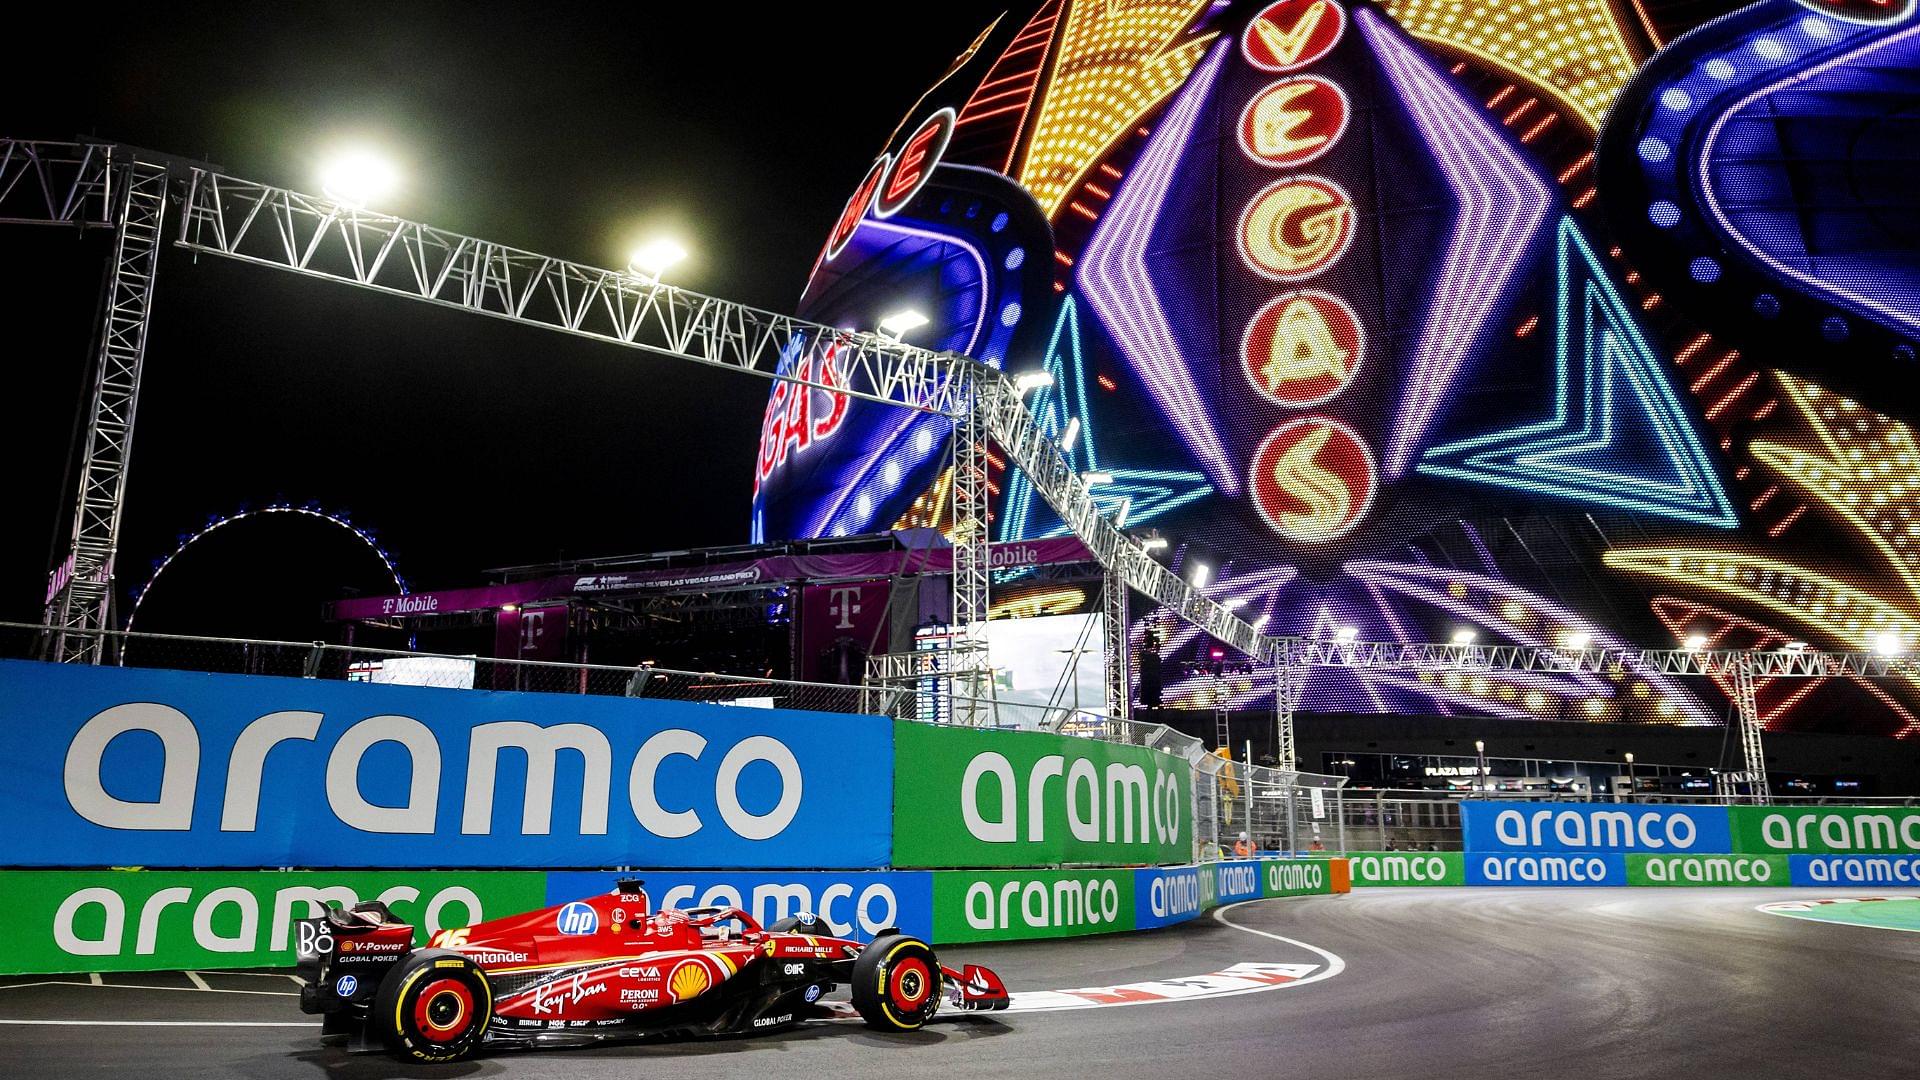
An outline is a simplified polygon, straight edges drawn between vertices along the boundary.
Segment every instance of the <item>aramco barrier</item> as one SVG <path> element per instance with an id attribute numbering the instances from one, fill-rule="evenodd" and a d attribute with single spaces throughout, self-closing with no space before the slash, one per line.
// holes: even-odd
<path id="1" fill-rule="evenodd" d="M 243 966 L 288 962 L 287 927 L 322 904 L 381 898 L 431 930 L 610 887 L 610 871 L 531 873 L 527 867 L 675 867 L 643 872 L 661 903 L 737 903 L 771 917 L 811 908 L 855 938 L 894 924 L 946 941 L 988 941 L 1123 931 L 1180 922 L 1221 901 L 1345 890 L 1343 861 L 1199 862 L 1218 826 L 1196 817 L 1197 789 L 1217 782 L 1217 758 L 1046 732 L 935 727 L 871 716 L 597 696 L 449 690 L 310 679 L 0 661 L 0 722 L 12 735 L 14 827 L 0 842 L 0 909 L 9 911 L 0 972 Z M 125 872 L 82 867 L 179 867 Z"/>
<path id="2" fill-rule="evenodd" d="M 428 933 L 608 890 L 618 876 L 640 875 L 659 906 L 732 905 L 749 911 L 765 924 L 802 910 L 820 914 L 837 934 L 865 941 L 889 925 L 940 943 L 1056 938 L 1165 927 L 1197 918 L 1216 905 L 1273 897 L 1347 892 L 1345 860 L 1299 859 L 1142 868 L 837 872 L 569 871 L 270 871 L 0 870 L 0 908 L 8 912 L 8 933 L 0 936 L 0 974 L 292 966 L 294 922 L 317 914 L 322 905 L 380 899 L 417 925 L 421 944 Z"/>
<path id="3" fill-rule="evenodd" d="M 1353 852 L 1353 883 L 1359 887 L 1417 885 L 1727 887 L 1777 886 L 1920 885 L 1920 809 L 1903 807 L 1698 806 L 1470 801 L 1461 804 L 1466 852 Z"/>

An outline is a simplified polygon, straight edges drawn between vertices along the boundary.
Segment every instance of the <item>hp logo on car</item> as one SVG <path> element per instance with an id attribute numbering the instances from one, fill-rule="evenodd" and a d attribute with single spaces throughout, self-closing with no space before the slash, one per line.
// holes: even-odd
<path id="1" fill-rule="evenodd" d="M 599 922 L 597 912 L 585 903 L 577 901 L 566 904 L 557 914 L 556 927 L 559 933 L 565 935 L 587 935 L 597 932 Z"/>
<path id="2" fill-rule="evenodd" d="M 339 977 L 335 985 L 336 996 L 343 998 L 351 998 L 357 990 L 357 977 L 350 975 Z"/>

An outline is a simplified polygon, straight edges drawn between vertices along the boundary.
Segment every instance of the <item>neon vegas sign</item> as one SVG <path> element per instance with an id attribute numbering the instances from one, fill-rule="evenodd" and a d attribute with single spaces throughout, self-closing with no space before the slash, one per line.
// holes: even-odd
<path id="1" fill-rule="evenodd" d="M 1332 81 L 1301 71 L 1327 56 L 1344 36 L 1347 15 L 1337 0 L 1277 0 L 1253 18 L 1240 40 L 1243 57 L 1258 70 L 1282 75 L 1249 100 L 1237 128 L 1242 155 L 1258 166 L 1292 171 L 1326 154 L 1346 132 L 1353 109 L 1344 91 Z M 1324 416 L 1310 415 L 1283 420 L 1264 440 L 1249 467 L 1249 496 L 1264 521 L 1279 535 L 1297 542 L 1318 543 L 1343 535 L 1362 520 L 1378 487 L 1372 451 L 1352 428 Z M 1365 341 L 1358 320 L 1343 299 L 1321 289 L 1281 291 L 1256 313 L 1241 342 L 1242 374 L 1266 401 L 1292 410 L 1336 399 L 1359 372 Z M 1290 171 L 1261 190 L 1241 213 L 1236 238 L 1243 263 L 1257 275 L 1287 285 L 1323 274 L 1346 253 L 1357 231 L 1357 211 L 1346 189 L 1326 177 Z"/>

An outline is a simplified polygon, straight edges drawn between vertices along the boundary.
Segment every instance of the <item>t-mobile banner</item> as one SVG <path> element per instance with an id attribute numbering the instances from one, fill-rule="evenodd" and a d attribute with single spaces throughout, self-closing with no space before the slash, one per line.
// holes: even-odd
<path id="1" fill-rule="evenodd" d="M 476 691 L 0 661 L 0 729 L 9 732 L 8 828 L 0 833 L 0 865 L 424 867 L 632 866 L 863 868 L 885 866 L 891 850 L 891 721 L 865 716 L 724 707 L 662 700 Z"/>
<path id="2" fill-rule="evenodd" d="M 862 681 L 866 656 L 887 651 L 890 581 L 881 579 L 808 586 L 803 591 L 800 612 L 801 626 L 800 653 L 803 680 L 853 685 Z"/>

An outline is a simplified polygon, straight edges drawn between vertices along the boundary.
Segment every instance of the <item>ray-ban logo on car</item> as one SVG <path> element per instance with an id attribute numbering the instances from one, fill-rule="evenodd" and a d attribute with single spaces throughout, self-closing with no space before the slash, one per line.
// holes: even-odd
<path id="1" fill-rule="evenodd" d="M 559 933 L 566 935 L 587 935 L 597 932 L 599 924 L 597 912 L 587 904 L 576 901 L 564 906 L 558 913 L 556 919 L 556 927 Z"/>

